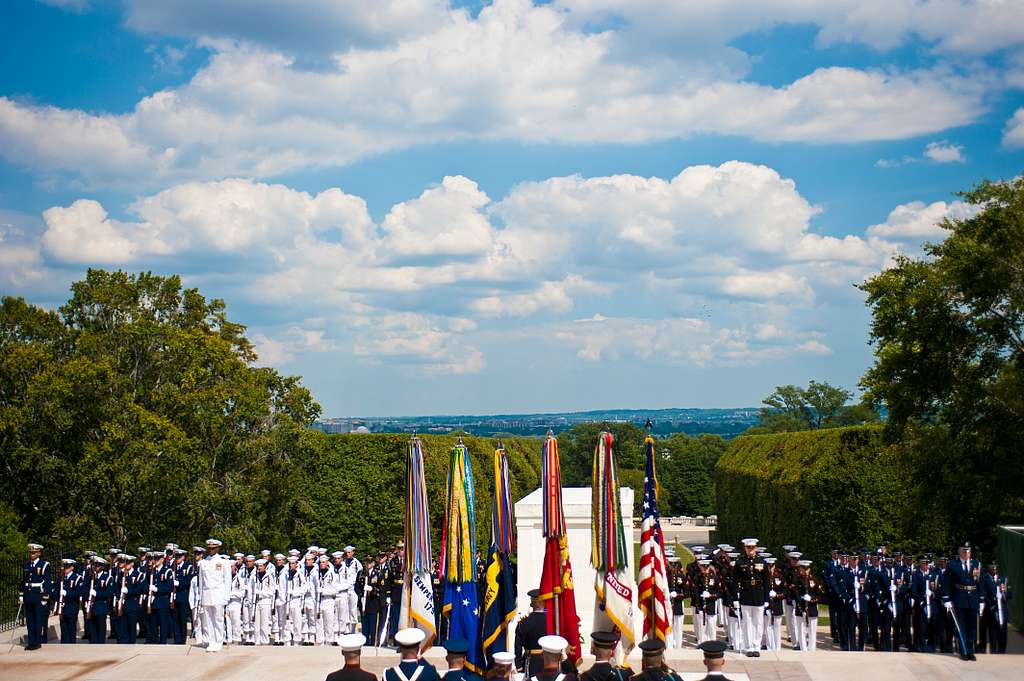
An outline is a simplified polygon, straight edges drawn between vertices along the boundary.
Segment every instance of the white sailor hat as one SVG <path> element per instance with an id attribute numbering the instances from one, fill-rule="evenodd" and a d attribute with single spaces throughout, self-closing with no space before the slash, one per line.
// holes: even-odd
<path id="1" fill-rule="evenodd" d="M 76 563 L 77 562 L 73 559 L 69 558 L 66 558 L 62 559 L 62 564 L 66 566 L 71 565 L 75 565 Z"/>
<path id="2" fill-rule="evenodd" d="M 396 632 L 394 639 L 399 646 L 408 647 L 418 646 L 425 638 L 425 632 L 417 628 L 405 628 Z"/>
<path id="3" fill-rule="evenodd" d="M 223 545 L 223 542 L 220 540 L 212 538 L 206 539 L 205 545 L 208 547 L 219 547 Z"/>
<path id="4" fill-rule="evenodd" d="M 248 561 L 254 561 L 255 559 L 255 555 L 251 554 L 247 554 L 246 556 L 245 554 L 245 560 Z"/>
<path id="5" fill-rule="evenodd" d="M 340 638 L 339 644 L 343 652 L 352 652 L 360 650 L 366 644 L 366 638 L 363 634 L 355 633 L 342 635 Z"/>
<path id="6" fill-rule="evenodd" d="M 317 551 L 319 547 L 315 545 L 312 545 L 306 548 L 308 553 L 315 552 Z"/>
<path id="7" fill-rule="evenodd" d="M 515 657 L 512 652 L 500 651 L 493 654 L 492 659 L 495 664 L 500 665 L 511 665 L 514 663 Z"/>
<path id="8" fill-rule="evenodd" d="M 344 552 L 339 550 L 335 551 L 330 555 L 334 558 L 339 558 L 344 556 Z"/>
<path id="9" fill-rule="evenodd" d="M 346 545 L 343 550 L 346 552 L 354 551 L 355 547 L 352 545 Z"/>
<path id="10" fill-rule="evenodd" d="M 327 554 L 327 549 L 323 547 L 319 547 L 316 552 L 317 554 L 322 556 Z"/>
<path id="11" fill-rule="evenodd" d="M 556 635 L 547 635 L 542 637 L 538 640 L 538 644 L 544 652 L 554 654 L 562 654 L 568 646 L 568 641 L 563 637 Z"/>
<path id="12" fill-rule="evenodd" d="M 271 550 L 267 549 L 262 549 L 260 554 L 264 557 L 269 557 L 271 554 Z"/>
<path id="13" fill-rule="evenodd" d="M 318 562 L 323 563 L 328 563 L 330 560 L 329 556 L 325 554 L 319 556 Z"/>
<path id="14" fill-rule="evenodd" d="M 260 565 L 266 565 L 268 561 L 264 558 L 260 558 L 255 561 L 255 564 L 259 566 Z"/>
<path id="15" fill-rule="evenodd" d="M 298 562 L 298 557 L 296 556 L 289 556 L 287 559 L 288 562 L 292 564 L 297 564 Z"/>
<path id="16" fill-rule="evenodd" d="M 295 556 L 297 557 L 300 553 L 301 552 L 297 549 L 292 548 L 294 549 L 289 549 L 288 554 L 290 556 Z"/>
<path id="17" fill-rule="evenodd" d="M 235 552 L 232 557 L 237 560 L 244 557 L 244 554 L 240 552 Z"/>
<path id="18" fill-rule="evenodd" d="M 812 560 L 803 559 L 805 560 L 800 560 L 798 564 L 802 567 L 808 567 L 812 564 Z"/>
<path id="19" fill-rule="evenodd" d="M 287 559 L 285 555 L 281 553 L 278 553 L 274 555 L 275 560 Z"/>

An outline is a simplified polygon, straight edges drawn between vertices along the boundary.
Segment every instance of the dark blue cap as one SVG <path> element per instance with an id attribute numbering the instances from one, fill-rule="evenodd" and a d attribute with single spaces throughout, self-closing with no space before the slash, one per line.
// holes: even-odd
<path id="1" fill-rule="evenodd" d="M 469 651 L 469 644 L 468 640 L 461 638 L 457 638 L 455 639 L 450 639 L 445 642 L 444 647 L 449 654 L 466 655 Z"/>

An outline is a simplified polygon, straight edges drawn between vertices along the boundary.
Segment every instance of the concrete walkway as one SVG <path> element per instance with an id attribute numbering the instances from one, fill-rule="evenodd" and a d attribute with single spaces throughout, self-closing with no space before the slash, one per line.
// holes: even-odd
<path id="1" fill-rule="evenodd" d="M 59 645 L 50 643 L 38 651 L 28 652 L 17 646 L 8 652 L 8 645 L 0 646 L 0 681 L 149 681 L 155 678 L 182 681 L 213 679 L 220 681 L 322 681 L 328 673 L 344 664 L 338 647 L 231 647 L 214 654 L 192 646 Z M 726 674 L 737 681 L 844 681 L 884 680 L 899 681 L 969 681 L 984 679 L 1014 681 L 1024 678 L 1024 638 L 1013 632 L 1009 655 L 978 655 L 978 662 L 962 662 L 953 656 L 903 653 L 853 653 L 825 650 L 810 653 L 788 650 L 764 653 L 755 659 L 727 653 Z M 668 651 L 668 663 L 683 674 L 684 681 L 703 678 L 700 652 L 692 648 Z M 365 648 L 362 666 L 378 675 L 398 659 L 394 651 Z M 443 670 L 443 650 L 433 648 L 426 656 Z M 631 655 L 632 668 L 639 669 L 638 654 Z M 591 663 L 586 657 L 582 669 Z"/>

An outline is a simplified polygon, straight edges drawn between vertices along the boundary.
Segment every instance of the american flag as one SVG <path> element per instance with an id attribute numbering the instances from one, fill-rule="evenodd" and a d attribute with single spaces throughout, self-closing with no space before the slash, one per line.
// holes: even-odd
<path id="1" fill-rule="evenodd" d="M 643 613 L 643 639 L 657 638 L 665 642 L 671 629 L 670 607 L 666 561 L 658 507 L 658 486 L 654 458 L 654 439 L 649 435 L 645 438 L 646 458 L 642 515 L 642 529 L 639 580 L 639 603 Z"/>

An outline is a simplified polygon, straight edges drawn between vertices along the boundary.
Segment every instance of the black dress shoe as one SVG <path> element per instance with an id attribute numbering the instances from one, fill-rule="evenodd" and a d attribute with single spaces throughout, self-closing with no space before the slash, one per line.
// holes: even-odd
<path id="1" fill-rule="evenodd" d="M 760 652 L 758 651 L 754 651 L 752 655 L 754 657 L 760 658 Z"/>
<path id="2" fill-rule="evenodd" d="M 41 644 L 30 644 L 25 647 L 25 650 L 29 651 L 36 650 L 41 648 Z"/>
<path id="3" fill-rule="evenodd" d="M 976 661 L 977 659 L 974 653 L 972 653 L 968 655 L 968 660 L 972 661 Z"/>

